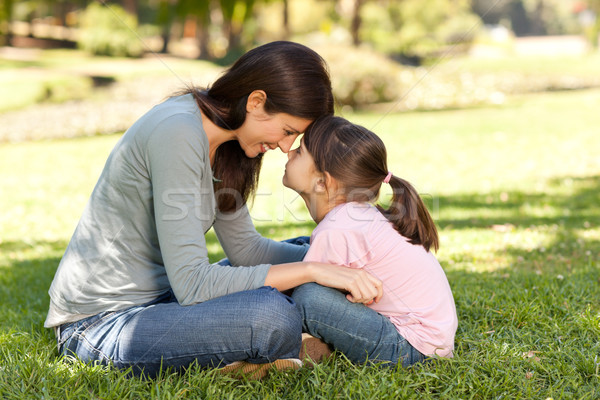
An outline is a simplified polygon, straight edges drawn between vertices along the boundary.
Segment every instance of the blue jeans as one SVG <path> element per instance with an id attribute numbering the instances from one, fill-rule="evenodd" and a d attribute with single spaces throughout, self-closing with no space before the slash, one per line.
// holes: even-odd
<path id="1" fill-rule="evenodd" d="M 242 359 L 252 363 L 265 363 L 284 358 L 297 358 L 300 350 L 301 332 L 301 316 L 292 299 L 268 286 L 257 289 L 235 293 L 190 306 L 180 306 L 171 292 L 146 305 L 136 306 L 120 311 L 106 312 L 60 327 L 58 342 L 60 352 L 64 355 L 74 355 L 84 362 L 98 362 L 104 365 L 112 365 L 120 369 L 130 368 L 134 375 L 156 376 L 160 370 L 170 367 L 176 370 L 182 370 L 194 363 L 204 367 L 222 366 Z"/>
<path id="2" fill-rule="evenodd" d="M 337 350 L 342 352 L 351 361 L 357 363 L 363 363 L 368 361 L 383 362 L 390 366 L 401 364 L 405 367 L 426 359 L 424 355 L 417 350 L 404 338 L 400 335 L 389 319 L 362 304 L 353 303 L 347 300 L 344 294 L 338 290 L 312 283 L 307 283 L 294 289 L 292 296 L 298 307 L 303 317 L 303 330 L 331 345 Z"/>

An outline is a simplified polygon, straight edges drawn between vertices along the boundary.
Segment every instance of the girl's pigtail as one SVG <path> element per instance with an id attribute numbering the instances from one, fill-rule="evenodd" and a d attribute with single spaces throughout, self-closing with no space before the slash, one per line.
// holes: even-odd
<path id="1" fill-rule="evenodd" d="M 432 218 L 423 201 L 417 192 L 411 184 L 405 180 L 392 175 L 389 179 L 389 183 L 393 190 L 393 195 L 390 207 L 386 210 L 379 205 L 378 208 L 393 224 L 396 230 L 402 235 L 409 239 L 410 244 L 422 245 L 428 251 L 432 248 L 437 251 L 439 247 L 439 240 L 437 230 Z"/>

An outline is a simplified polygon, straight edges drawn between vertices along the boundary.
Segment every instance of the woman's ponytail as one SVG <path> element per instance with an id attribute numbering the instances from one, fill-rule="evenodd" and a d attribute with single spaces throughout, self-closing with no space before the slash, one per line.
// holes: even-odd
<path id="1" fill-rule="evenodd" d="M 393 191 L 392 202 L 387 210 L 380 206 L 376 206 L 392 223 L 397 231 L 408 239 L 411 244 L 421 245 L 428 251 L 432 248 L 437 251 L 439 247 L 439 240 L 437 230 L 433 220 L 422 199 L 412 185 L 404 179 L 389 174 L 386 178 Z"/>

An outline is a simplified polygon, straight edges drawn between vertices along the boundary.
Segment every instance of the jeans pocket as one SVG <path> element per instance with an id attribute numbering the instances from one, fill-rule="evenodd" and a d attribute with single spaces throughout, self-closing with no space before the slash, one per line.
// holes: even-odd
<path id="1" fill-rule="evenodd" d="M 77 357 L 84 361 L 103 359 L 107 359 L 103 352 L 95 347 L 92 341 L 94 329 L 102 324 L 105 320 L 109 318 L 117 312 L 113 311 L 108 311 L 68 324 L 64 324 L 60 326 L 59 352 L 65 356 L 69 355 Z"/>
<path id="2" fill-rule="evenodd" d="M 100 358 L 106 358 L 103 351 L 99 348 L 103 344 L 108 345 L 106 340 L 102 340 L 111 329 L 113 317 L 117 317 L 122 314 L 126 314 L 132 310 L 160 303 L 166 303 L 176 301 L 173 292 L 169 290 L 151 301 L 141 306 L 133 306 L 124 310 L 112 311 L 106 311 L 74 322 L 61 325 L 58 329 L 57 345 L 60 353 L 64 355 L 76 355 L 81 357 L 83 353 L 92 354 Z M 106 323 L 111 324 L 103 327 Z"/>
<path id="3" fill-rule="evenodd" d="M 61 325 L 57 328 L 57 342 L 59 353 L 63 353 L 63 347 L 65 343 L 69 341 L 75 332 L 79 330 L 82 326 L 86 326 L 89 320 L 97 316 L 91 316 L 78 321 L 73 322 L 69 323 L 65 323 Z"/>

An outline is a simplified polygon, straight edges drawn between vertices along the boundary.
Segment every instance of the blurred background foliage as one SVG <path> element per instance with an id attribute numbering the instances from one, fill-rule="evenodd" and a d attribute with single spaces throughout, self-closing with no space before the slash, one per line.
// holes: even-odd
<path id="1" fill-rule="evenodd" d="M 501 102 L 503 95 L 524 92 L 594 87 L 600 84 L 595 73 L 583 73 L 567 79 L 556 74 L 515 73 L 485 74 L 468 67 L 460 74 L 446 68 L 422 82 L 429 68 L 442 60 L 476 53 L 512 55 L 515 39 L 531 36 L 556 35 L 576 35 L 586 39 L 585 51 L 597 56 L 600 0 L 121 0 L 117 1 L 83 0 L 0 0 L 0 46 L 55 48 L 78 48 L 94 56 L 142 58 L 151 53 L 190 59 L 202 59 L 221 66 L 228 65 L 248 49 L 265 42 L 284 39 L 305 43 L 320 52 L 330 64 L 336 97 L 341 107 L 362 108 L 397 102 L 397 110 L 436 109 Z M 49 84 L 35 92 L 36 99 L 58 101 L 65 99 L 56 84 Z M 11 81 L 5 90 L 13 92 L 18 84 Z M 597 67 L 597 59 L 592 58 L 589 70 Z M 94 76 L 93 86 L 104 77 Z M 82 82 L 70 85 L 82 88 Z"/>
<path id="2" fill-rule="evenodd" d="M 135 16 L 126 12 L 122 7 L 116 7 L 108 8 L 99 3 L 90 3 L 80 16 L 79 23 L 80 30 L 78 39 L 78 43 L 81 48 L 95 55 L 117 56 L 118 57 L 125 56 L 138 57 L 145 53 L 142 44 L 137 35 L 138 25 L 137 20 Z"/>
<path id="3" fill-rule="evenodd" d="M 185 40 L 196 47 L 195 56 L 207 59 L 219 59 L 245 51 L 259 43 L 317 33 L 357 46 L 364 44 L 393 57 L 419 62 L 436 57 L 449 46 L 455 46 L 463 52 L 476 39 L 483 26 L 502 26 L 516 36 L 578 34 L 589 31 L 590 39 L 598 32 L 598 13 L 600 6 L 600 0 L 278 0 L 125 0 L 115 1 L 93 0 L 0 0 L 0 35 L 5 44 L 11 44 L 14 36 L 43 36 L 75 41 L 83 48 L 99 54 L 139 56 L 145 51 L 168 52 L 172 41 Z M 145 39 L 145 49 L 123 49 L 123 45 L 100 44 L 101 41 L 122 43 L 131 40 L 133 35 Z"/>

